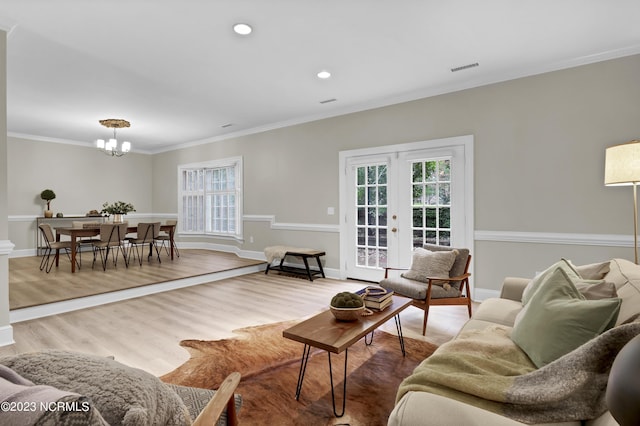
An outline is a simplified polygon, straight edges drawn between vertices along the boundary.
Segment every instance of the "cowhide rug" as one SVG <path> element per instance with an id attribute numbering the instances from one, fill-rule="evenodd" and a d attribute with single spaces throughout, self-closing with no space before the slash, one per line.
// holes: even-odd
<path id="1" fill-rule="evenodd" d="M 175 370 L 161 377 L 163 381 L 176 384 L 215 389 L 230 372 L 239 371 L 243 377 L 237 390 L 243 397 L 243 406 L 239 413 L 240 424 L 256 425 L 385 425 L 393 407 L 397 389 L 402 379 L 411 373 L 416 366 L 436 349 L 436 345 L 405 337 L 406 358 L 402 356 L 397 336 L 379 330 L 375 332 L 372 345 L 366 346 L 364 341 L 357 342 L 348 351 L 346 412 L 342 418 L 336 418 L 333 413 L 327 355 L 325 351 L 312 350 L 307 367 L 300 399 L 295 401 L 295 392 L 303 349 L 303 344 L 282 337 L 282 331 L 296 322 L 285 322 L 246 328 L 234 331 L 239 337 L 215 341 L 185 340 L 179 343 L 189 351 L 191 358 Z M 332 354 L 332 362 L 337 401 L 337 411 L 341 410 L 344 357 L 343 353 L 338 355 Z"/>

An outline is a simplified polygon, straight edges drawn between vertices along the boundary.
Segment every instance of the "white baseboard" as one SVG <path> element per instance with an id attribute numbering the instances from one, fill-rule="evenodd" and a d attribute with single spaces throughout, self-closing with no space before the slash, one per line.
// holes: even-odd
<path id="1" fill-rule="evenodd" d="M 13 329 L 11 325 L 6 325 L 8 326 L 0 327 L 0 346 L 5 346 L 10 345 L 15 343 L 13 336 Z"/>

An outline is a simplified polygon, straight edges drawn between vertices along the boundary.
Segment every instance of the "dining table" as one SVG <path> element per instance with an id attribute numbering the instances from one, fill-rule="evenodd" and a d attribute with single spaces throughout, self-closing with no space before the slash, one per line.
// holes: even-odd
<path id="1" fill-rule="evenodd" d="M 75 274 L 76 268 L 77 243 L 79 238 L 86 237 L 94 237 L 100 235 L 100 226 L 95 227 L 85 227 L 81 228 L 67 227 L 62 227 L 56 228 L 56 241 L 60 241 L 62 235 L 68 235 L 72 242 L 70 250 L 71 260 L 71 272 Z M 172 261 L 174 258 L 174 239 L 175 225 L 161 225 L 160 230 L 169 233 L 170 255 Z M 137 233 L 137 226 L 127 226 L 127 233 Z M 59 250 L 57 248 L 55 258 L 55 266 L 59 267 Z"/>

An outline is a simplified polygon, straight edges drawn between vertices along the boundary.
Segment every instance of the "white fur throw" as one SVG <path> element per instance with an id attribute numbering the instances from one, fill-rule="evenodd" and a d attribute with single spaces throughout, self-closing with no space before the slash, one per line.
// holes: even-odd
<path id="1" fill-rule="evenodd" d="M 308 254 L 312 254 L 317 252 L 317 250 L 306 248 L 302 248 L 287 246 L 269 246 L 264 249 L 265 256 L 268 263 L 272 262 L 276 259 L 283 259 L 287 252 L 303 253 Z"/>
<path id="2" fill-rule="evenodd" d="M 125 426 L 190 425 L 191 421 L 187 409 L 175 392 L 156 377 L 142 370 L 126 366 L 109 358 L 66 351 L 51 350 L 0 358 L 0 363 L 12 369 L 25 378 L 36 384 L 42 384 L 89 397 L 107 422 L 113 426 L 121 425 Z"/>

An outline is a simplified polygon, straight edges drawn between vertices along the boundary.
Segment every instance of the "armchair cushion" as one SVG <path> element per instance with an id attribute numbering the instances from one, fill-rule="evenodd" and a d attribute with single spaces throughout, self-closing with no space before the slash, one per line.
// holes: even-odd
<path id="1" fill-rule="evenodd" d="M 422 248 L 432 251 L 457 251 L 456 258 L 452 267 L 449 273 L 449 277 L 458 277 L 462 275 L 467 272 L 467 262 L 470 255 L 470 252 L 468 248 L 454 248 L 446 246 L 441 246 L 433 244 L 424 244 Z M 462 281 L 453 281 L 448 284 L 460 290 L 461 285 Z"/>
<path id="2" fill-rule="evenodd" d="M 421 248 L 416 248 L 413 254 L 411 268 L 406 272 L 402 274 L 402 277 L 412 280 L 428 283 L 428 278 L 436 278 L 434 277 L 448 278 L 452 267 L 456 259 L 458 251 L 441 251 L 437 252 Z"/>
<path id="3" fill-rule="evenodd" d="M 402 276 L 397 276 L 392 278 L 385 278 L 380 282 L 380 286 L 390 289 L 397 293 L 410 298 L 418 300 L 425 300 L 428 287 L 427 283 L 406 278 Z M 461 295 L 461 291 L 451 286 L 448 289 L 441 285 L 433 285 L 431 292 L 431 299 L 458 297 Z"/>

